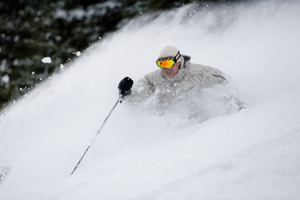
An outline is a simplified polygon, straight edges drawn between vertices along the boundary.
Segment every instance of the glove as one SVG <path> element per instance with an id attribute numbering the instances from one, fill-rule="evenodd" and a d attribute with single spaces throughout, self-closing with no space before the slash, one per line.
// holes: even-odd
<path id="1" fill-rule="evenodd" d="M 119 92 L 122 96 L 124 99 L 124 97 L 128 97 L 131 93 L 131 88 L 133 84 L 133 80 L 131 78 L 127 77 L 123 78 L 125 79 L 122 79 L 118 86 L 119 90 Z"/>

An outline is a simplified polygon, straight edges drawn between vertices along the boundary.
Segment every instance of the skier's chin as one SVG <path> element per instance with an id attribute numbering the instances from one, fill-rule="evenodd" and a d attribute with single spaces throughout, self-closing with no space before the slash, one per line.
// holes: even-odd
<path id="1" fill-rule="evenodd" d="M 175 74 L 172 72 L 168 73 L 164 73 L 166 77 L 170 78 L 174 78 L 176 74 Z"/>

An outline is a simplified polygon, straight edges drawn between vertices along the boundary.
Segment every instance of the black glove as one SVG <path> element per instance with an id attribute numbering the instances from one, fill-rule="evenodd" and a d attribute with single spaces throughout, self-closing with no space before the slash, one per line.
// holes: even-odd
<path id="1" fill-rule="evenodd" d="M 124 77 L 126 78 L 122 79 L 118 86 L 119 90 L 119 93 L 123 95 L 122 96 L 123 98 L 129 96 L 131 93 L 131 88 L 133 84 L 133 80 L 131 78 L 127 77 Z"/>

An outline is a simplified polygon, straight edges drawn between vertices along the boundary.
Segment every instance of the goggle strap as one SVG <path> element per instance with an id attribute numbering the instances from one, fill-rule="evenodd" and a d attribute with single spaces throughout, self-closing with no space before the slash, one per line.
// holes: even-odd
<path id="1" fill-rule="evenodd" d="M 177 54 L 176 54 L 174 58 L 174 59 L 175 64 L 180 57 L 180 52 L 179 50 Z M 177 57 L 178 55 L 178 59 Z"/>

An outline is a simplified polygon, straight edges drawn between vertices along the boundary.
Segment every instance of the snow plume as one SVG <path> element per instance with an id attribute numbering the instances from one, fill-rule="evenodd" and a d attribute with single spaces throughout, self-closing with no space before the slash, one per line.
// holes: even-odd
<path id="1" fill-rule="evenodd" d="M 299 155 L 300 78 L 300 56 L 300 1 L 258 1 L 254 3 L 223 6 L 198 8 L 195 4 L 154 15 L 145 15 L 133 20 L 121 29 L 87 49 L 70 67 L 38 87 L 0 115 L 0 199 L 140 199 L 296 199 L 300 196 Z M 178 112 L 163 117 L 133 109 L 125 103 L 119 104 L 101 132 L 76 172 L 71 177 L 69 175 L 108 114 L 118 97 L 117 85 L 122 78 L 129 76 L 135 81 L 157 68 L 154 63 L 162 47 L 167 45 L 174 45 L 183 53 L 191 56 L 191 62 L 207 65 L 218 68 L 227 74 L 232 85 L 242 98 L 247 108 L 237 113 L 216 116 L 214 109 L 207 113 L 206 118 L 213 117 L 201 123 L 191 123 L 182 119 Z M 206 91 L 207 102 L 212 101 L 210 91 Z M 213 107 L 219 112 L 218 103 L 213 101 Z"/>
<path id="2" fill-rule="evenodd" d="M 187 123 L 190 124 L 193 122 L 198 123 L 202 122 L 213 117 L 236 112 L 243 108 L 243 103 L 240 101 L 239 96 L 235 90 L 228 84 L 222 84 L 216 86 L 212 88 L 198 89 L 196 86 L 190 90 L 188 95 L 184 93 L 178 93 L 172 96 L 172 100 L 167 97 L 162 98 L 158 95 L 156 93 L 145 100 L 143 97 L 134 99 L 135 100 L 130 99 L 128 100 L 132 110 L 140 113 L 138 114 L 145 113 L 150 114 L 155 116 L 166 122 L 171 121 L 174 127 L 174 120 L 176 120 L 176 125 L 181 126 Z M 168 92 L 168 88 L 167 91 L 158 91 L 163 93 Z"/>

